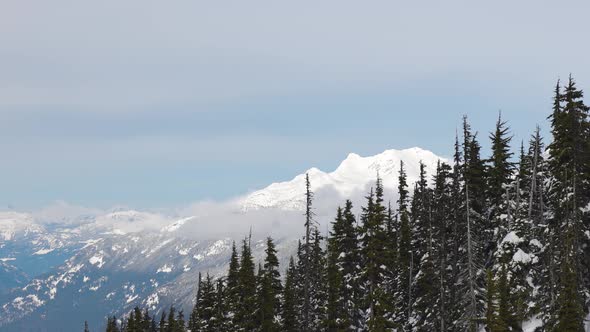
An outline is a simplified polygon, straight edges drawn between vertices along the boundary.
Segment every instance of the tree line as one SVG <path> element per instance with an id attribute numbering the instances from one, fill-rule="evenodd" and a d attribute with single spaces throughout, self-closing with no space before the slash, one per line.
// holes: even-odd
<path id="1" fill-rule="evenodd" d="M 109 318 L 108 331 L 212 332 L 217 331 L 481 331 L 522 331 L 524 322 L 538 321 L 537 331 L 583 331 L 590 298 L 590 108 L 583 103 L 583 94 L 570 76 L 564 88 L 557 82 L 554 93 L 552 112 L 549 116 L 552 140 L 546 145 L 538 127 L 525 145 L 523 141 L 514 153 L 511 146 L 512 138 L 508 124 L 499 115 L 494 131 L 490 133 L 491 153 L 488 159 L 481 156 L 480 139 L 464 116 L 461 133 L 456 134 L 453 160 L 449 163 L 439 161 L 434 174 L 427 174 L 425 165 L 421 163 L 419 181 L 409 185 L 402 161 L 398 176 L 398 201 L 393 205 L 385 201 L 382 180 L 378 174 L 374 187 L 368 192 L 359 219 L 353 212 L 353 204 L 348 199 L 337 211 L 330 231 L 324 237 L 317 228 L 312 210 L 313 194 L 308 176 L 306 184 L 305 234 L 282 276 L 273 239 L 267 238 L 264 260 L 256 265 L 252 254 L 249 237 L 243 240 L 239 250 L 234 242 L 227 275 L 215 278 L 209 275 L 199 276 L 196 303 L 185 324 L 184 314 L 171 307 L 158 321 L 136 307 L 121 327 L 114 318 Z"/>

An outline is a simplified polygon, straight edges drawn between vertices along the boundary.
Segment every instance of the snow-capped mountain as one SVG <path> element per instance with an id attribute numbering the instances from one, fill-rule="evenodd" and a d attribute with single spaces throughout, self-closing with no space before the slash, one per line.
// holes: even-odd
<path id="1" fill-rule="evenodd" d="M 86 319 L 96 331 L 104 325 L 106 315 L 122 316 L 136 305 L 149 308 L 155 314 L 173 303 L 188 312 L 192 306 L 199 272 L 220 275 L 226 271 L 232 240 L 239 245 L 250 227 L 254 228 L 253 251 L 255 257 L 262 257 L 264 249 L 264 236 L 271 235 L 275 238 L 281 261 L 285 262 L 295 251 L 297 240 L 302 234 L 301 214 L 305 190 L 305 173 L 309 174 L 313 191 L 317 194 L 315 203 L 316 217 L 324 229 L 333 217 L 332 205 L 337 205 L 347 198 L 362 198 L 374 183 L 378 172 L 382 179 L 387 195 L 394 196 L 400 164 L 403 159 L 410 184 L 419 178 L 419 162 L 424 162 L 428 174 L 432 175 L 440 158 L 431 152 L 417 148 L 402 150 L 388 150 L 378 155 L 367 157 L 351 154 L 332 172 L 328 173 L 312 168 L 289 181 L 276 183 L 232 201 L 214 206 L 207 205 L 200 211 L 168 214 L 123 209 L 70 215 L 66 218 L 40 216 L 25 213 L 7 212 L 0 214 L 0 281 L 8 280 L 5 288 L 17 287 L 10 292 L 0 290 L 0 331 L 38 331 L 77 330 Z M 357 207 L 365 202 L 355 201 Z"/>
<path id="2" fill-rule="evenodd" d="M 420 171 L 419 163 L 424 162 L 428 174 L 434 174 L 437 162 L 446 160 L 429 151 L 415 147 L 403 150 L 387 150 L 375 156 L 362 157 L 352 152 L 333 172 L 327 173 L 316 168 L 312 168 L 289 181 L 285 182 L 274 183 L 263 189 L 254 192 L 248 195 L 239 202 L 243 211 L 255 210 L 265 208 L 276 208 L 290 210 L 302 210 L 304 206 L 305 184 L 305 174 L 308 174 L 314 191 L 320 191 L 326 189 L 332 189 L 341 198 L 348 198 L 359 192 L 366 192 L 367 188 L 374 184 L 377 174 L 383 179 L 384 189 L 394 191 L 398 184 L 398 174 L 402 160 L 407 173 L 408 183 L 413 183 L 418 180 Z"/>

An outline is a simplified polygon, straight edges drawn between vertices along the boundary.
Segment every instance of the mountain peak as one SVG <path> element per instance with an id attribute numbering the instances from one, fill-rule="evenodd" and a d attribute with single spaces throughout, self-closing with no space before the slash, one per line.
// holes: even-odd
<path id="1" fill-rule="evenodd" d="M 400 150 L 390 149 L 376 155 L 363 157 L 355 153 L 350 153 L 332 173 L 326 173 L 316 168 L 310 168 L 307 172 L 310 177 L 312 190 L 316 191 L 330 186 L 339 194 L 340 198 L 346 198 L 356 193 L 364 190 L 375 181 L 377 174 L 383 179 L 384 188 L 396 189 L 400 162 L 404 161 L 409 183 L 417 181 L 419 174 L 419 163 L 423 161 L 429 174 L 434 174 L 438 160 L 445 160 L 432 152 L 418 147 Z M 242 211 L 246 211 L 267 208 L 275 208 L 287 210 L 302 210 L 304 205 L 305 183 L 305 173 L 297 176 L 290 181 L 274 183 L 263 189 L 254 192 L 241 199 L 240 204 Z"/>

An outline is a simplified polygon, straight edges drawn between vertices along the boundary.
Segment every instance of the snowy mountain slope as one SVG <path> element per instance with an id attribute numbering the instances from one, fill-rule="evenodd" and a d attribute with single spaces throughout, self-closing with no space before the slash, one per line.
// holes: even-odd
<path id="1" fill-rule="evenodd" d="M 373 185 L 378 173 L 383 180 L 384 189 L 392 191 L 397 187 L 397 178 L 401 161 L 404 162 L 409 184 L 414 183 L 419 177 L 419 165 L 420 161 L 424 162 L 428 174 L 433 175 L 436 169 L 437 161 L 447 161 L 427 150 L 416 148 L 401 150 L 387 150 L 375 156 L 364 157 L 351 153 L 333 172 L 327 173 L 316 168 L 312 168 L 289 181 L 285 182 L 274 183 L 263 189 L 254 192 L 248 195 L 240 201 L 241 211 L 247 211 L 266 208 L 275 208 L 291 210 L 302 210 L 304 206 L 305 182 L 305 173 L 309 174 L 314 192 L 327 188 L 333 189 L 341 199 L 350 197 L 359 192 L 365 192 L 369 186 Z"/>
<path id="2" fill-rule="evenodd" d="M 158 233 L 147 232 L 122 235 L 110 235 L 89 241 L 88 245 L 53 272 L 36 278 L 0 302 L 0 331 L 32 331 L 43 327 L 50 331 L 57 330 L 74 330 L 86 320 L 93 326 L 103 326 L 105 315 L 121 315 L 131 310 L 135 306 L 148 307 L 155 315 L 172 303 L 187 311 L 191 309 L 195 295 L 199 272 L 211 274 L 217 276 L 224 273 L 231 249 L 231 239 L 196 241 L 174 237 L 164 232 Z M 253 250 L 256 257 L 261 258 L 263 254 L 264 244 L 262 240 L 254 241 Z M 296 242 L 283 241 L 280 246 L 283 252 L 292 252 Z M 67 316 L 68 320 L 55 318 Z"/>

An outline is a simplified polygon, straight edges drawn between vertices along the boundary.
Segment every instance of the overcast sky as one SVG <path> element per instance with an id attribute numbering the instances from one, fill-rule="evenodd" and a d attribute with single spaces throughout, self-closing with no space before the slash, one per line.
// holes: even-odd
<path id="1" fill-rule="evenodd" d="M 538 122 L 545 128 L 555 81 L 572 73 L 581 88 L 590 89 L 589 5 L 587 1 L 459 1 L 212 1 L 6 1 L 0 9 L 0 208 L 34 209 L 58 200 L 89 206 L 105 207 L 121 204 L 139 208 L 177 206 L 204 199 L 227 199 L 279 180 L 286 180 L 314 165 L 331 172 L 350 151 L 369 156 L 390 148 L 423 147 L 441 155 L 450 156 L 455 132 L 463 114 L 468 114 L 485 147 L 500 108 L 512 127 L 517 141 L 527 137 Z"/>

